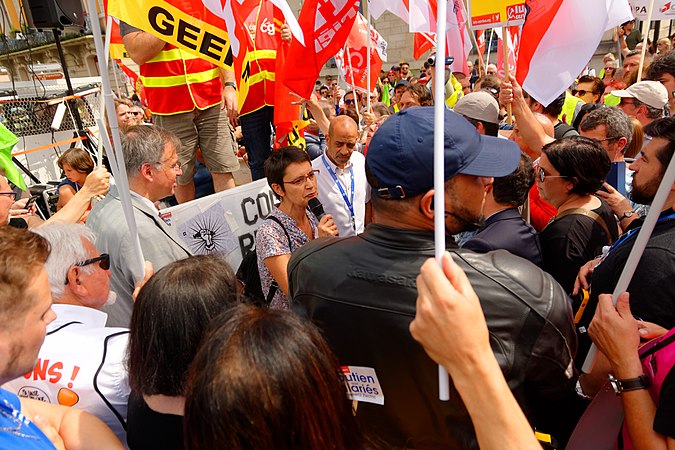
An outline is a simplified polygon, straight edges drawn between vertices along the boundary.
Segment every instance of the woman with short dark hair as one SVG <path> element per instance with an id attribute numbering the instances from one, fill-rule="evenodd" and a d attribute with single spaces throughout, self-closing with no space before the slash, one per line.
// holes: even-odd
<path id="1" fill-rule="evenodd" d="M 586 262 L 601 254 L 603 246 L 611 245 L 618 235 L 617 223 L 610 207 L 601 199 L 593 194 L 601 187 L 611 167 L 611 163 L 606 151 L 596 142 L 587 138 L 576 136 L 555 141 L 545 146 L 536 168 L 536 183 L 541 197 L 557 208 L 558 213 L 541 233 L 540 238 L 544 262 L 542 268 L 551 274 L 567 292 L 571 293 L 578 270 Z"/>
<path id="2" fill-rule="evenodd" d="M 215 319 L 209 329 L 191 367 L 185 410 L 185 447 L 194 450 L 226 449 L 230 450 L 363 449 L 367 447 L 357 425 L 336 358 L 315 326 L 289 312 L 258 308 L 247 305 L 240 305 Z"/>
<path id="3" fill-rule="evenodd" d="M 321 236 L 338 236 L 337 228 L 330 214 L 324 215 L 319 222 L 308 209 L 309 200 L 318 196 L 316 176 L 317 171 L 313 169 L 308 154 L 297 147 L 283 147 L 271 153 L 265 162 L 264 169 L 268 183 L 281 202 L 276 206 L 259 227 L 256 237 L 257 260 L 263 294 L 267 304 L 273 308 L 287 309 L 289 307 L 287 297 L 288 289 L 287 266 L 292 252 L 311 240 Z"/>
<path id="4" fill-rule="evenodd" d="M 72 148 L 65 151 L 58 159 L 57 163 L 59 167 L 64 173 L 66 178 L 57 185 L 58 197 L 57 210 L 60 210 L 83 186 L 87 176 L 94 170 L 94 162 L 91 156 L 86 150 L 79 148 Z"/>
<path id="5" fill-rule="evenodd" d="M 135 303 L 130 326 L 128 357 L 129 384 L 131 391 L 128 408 L 127 441 L 131 449 L 183 449 L 182 424 L 188 369 L 208 324 L 216 316 L 238 302 L 235 277 L 228 264 L 215 256 L 195 256 L 174 262 L 160 269 L 142 288 Z"/>

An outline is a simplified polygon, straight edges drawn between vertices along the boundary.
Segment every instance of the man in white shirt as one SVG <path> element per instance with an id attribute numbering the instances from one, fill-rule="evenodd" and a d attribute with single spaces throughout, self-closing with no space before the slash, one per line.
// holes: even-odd
<path id="1" fill-rule="evenodd" d="M 103 304 L 114 302 L 116 296 L 109 288 L 108 256 L 98 252 L 93 244 L 95 237 L 84 225 L 52 223 L 35 230 L 50 243 L 51 252 L 45 264 L 53 301 L 52 309 L 58 317 L 47 326 L 47 335 L 39 352 L 37 362 L 30 372 L 7 383 L 3 387 L 18 396 L 85 410 L 101 419 L 118 437 L 122 442 L 126 442 L 126 424 L 129 389 L 124 362 L 129 330 L 122 328 L 105 328 L 107 315 L 98 310 Z"/>
<path id="2" fill-rule="evenodd" d="M 348 116 L 339 116 L 331 121 L 326 139 L 327 147 L 322 156 L 315 159 L 312 163 L 313 169 L 318 170 L 317 180 L 318 188 L 318 196 L 326 212 L 332 215 L 341 237 L 352 236 L 363 232 L 365 225 L 370 222 L 370 187 L 367 182 L 365 171 L 365 157 L 360 153 L 354 151 L 358 140 L 358 127 L 354 120 Z"/>

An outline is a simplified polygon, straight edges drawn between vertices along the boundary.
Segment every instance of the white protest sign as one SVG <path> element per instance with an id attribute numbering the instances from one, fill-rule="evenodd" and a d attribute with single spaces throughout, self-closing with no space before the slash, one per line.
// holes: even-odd
<path id="1" fill-rule="evenodd" d="M 654 0 L 654 7 L 651 20 L 669 20 L 675 18 L 675 1 L 671 0 Z M 649 5 L 651 0 L 629 0 L 629 2 L 633 16 L 638 20 L 647 20 Z"/>
<path id="2" fill-rule="evenodd" d="M 244 255 L 255 249 L 255 234 L 262 221 L 272 210 L 275 200 L 273 192 L 264 178 L 251 183 L 159 211 L 162 218 L 175 229 L 177 234 L 194 255 L 216 254 L 225 258 L 232 268 L 236 271 Z"/>
<path id="3" fill-rule="evenodd" d="M 384 405 L 384 395 L 374 368 L 355 366 L 342 366 L 341 369 L 342 372 L 341 377 L 347 386 L 349 399 L 382 405 Z"/>

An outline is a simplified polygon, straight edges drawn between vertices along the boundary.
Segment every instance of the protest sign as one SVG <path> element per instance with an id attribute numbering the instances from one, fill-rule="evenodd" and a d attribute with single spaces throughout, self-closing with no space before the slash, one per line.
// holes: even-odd
<path id="1" fill-rule="evenodd" d="M 172 207 L 161 210 L 160 214 L 165 221 L 175 229 L 176 233 L 194 255 L 216 254 L 222 257 L 236 270 L 245 254 L 255 249 L 255 234 L 263 219 L 271 213 L 276 199 L 265 178 L 251 183 Z"/>
<path id="2" fill-rule="evenodd" d="M 472 30 L 508 26 L 518 26 L 523 24 L 527 10 L 524 0 L 471 0 L 469 3 L 469 12 L 471 27 Z"/>
<path id="3" fill-rule="evenodd" d="M 652 15 L 651 20 L 670 20 L 675 18 L 675 1 L 669 0 L 654 0 L 653 12 Z M 638 20 L 648 20 L 648 12 L 650 0 L 629 0 L 629 2 L 633 16 Z"/>

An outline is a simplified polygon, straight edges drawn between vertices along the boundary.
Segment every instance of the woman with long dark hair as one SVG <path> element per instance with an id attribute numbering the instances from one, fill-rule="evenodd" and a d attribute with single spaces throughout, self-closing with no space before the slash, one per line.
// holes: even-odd
<path id="1" fill-rule="evenodd" d="M 127 441 L 130 449 L 157 450 L 183 449 L 182 425 L 188 369 L 208 324 L 215 316 L 237 303 L 238 297 L 234 275 L 228 264 L 214 256 L 196 256 L 174 262 L 164 267 L 151 277 L 141 290 L 135 303 L 130 326 L 128 357 L 129 383 L 131 390 L 128 408 Z"/>

